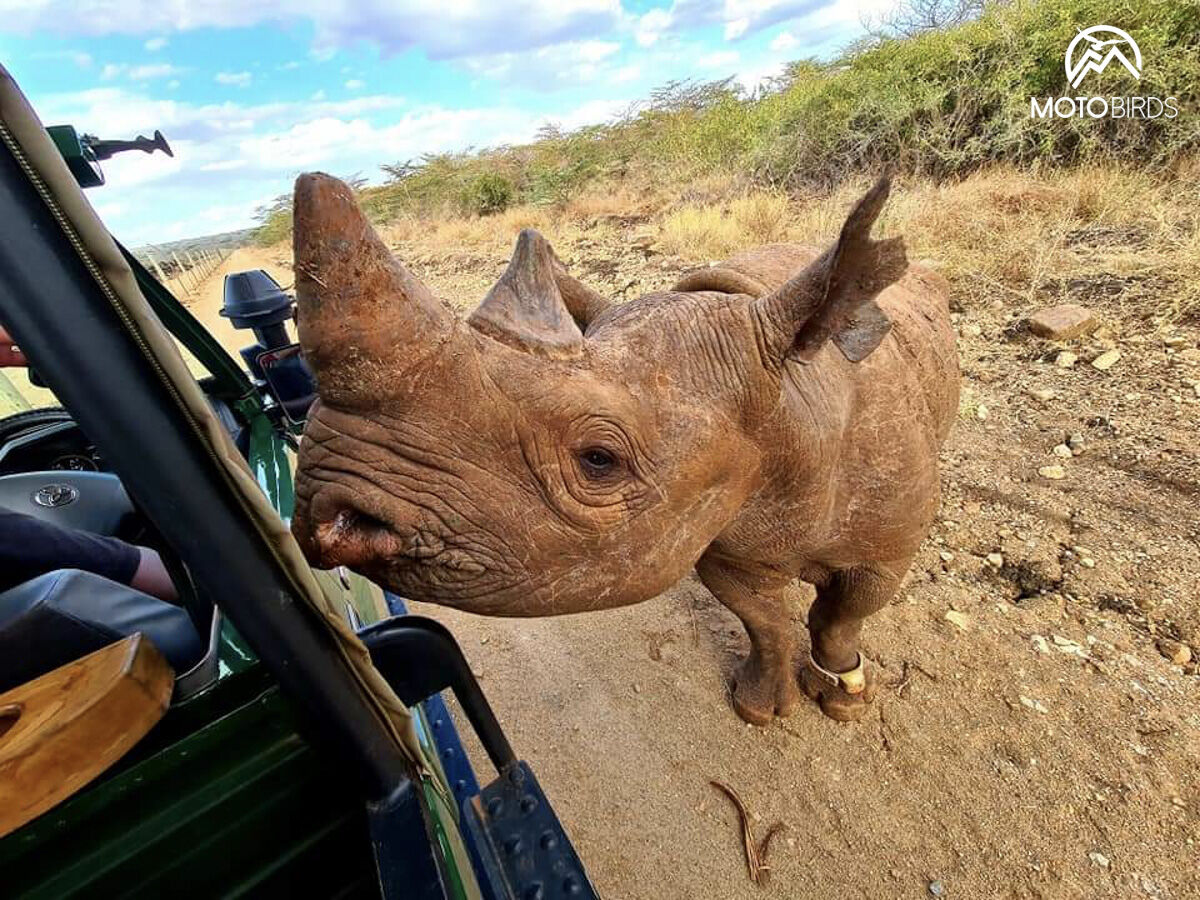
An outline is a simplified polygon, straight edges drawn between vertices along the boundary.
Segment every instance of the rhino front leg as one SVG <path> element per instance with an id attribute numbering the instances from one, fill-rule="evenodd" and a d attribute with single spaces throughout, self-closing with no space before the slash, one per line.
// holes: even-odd
<path id="1" fill-rule="evenodd" d="M 855 721 L 863 716 L 876 694 L 875 673 L 858 651 L 863 620 L 889 603 L 899 587 L 906 565 L 899 568 L 900 576 L 883 567 L 863 567 L 833 572 L 827 584 L 817 587 L 817 596 L 809 612 L 808 623 L 811 639 L 812 660 L 801 668 L 800 681 L 807 695 L 817 701 L 825 714 L 839 721 Z"/>
<path id="2" fill-rule="evenodd" d="M 750 639 L 751 651 L 735 676 L 733 698 L 734 709 L 742 719 L 754 725 L 768 725 L 775 715 L 786 716 L 793 712 L 801 697 L 795 678 L 795 639 L 783 590 L 792 579 L 775 575 L 754 575 L 718 558 L 706 554 L 695 567 L 699 578 L 718 600 L 742 620 Z"/>

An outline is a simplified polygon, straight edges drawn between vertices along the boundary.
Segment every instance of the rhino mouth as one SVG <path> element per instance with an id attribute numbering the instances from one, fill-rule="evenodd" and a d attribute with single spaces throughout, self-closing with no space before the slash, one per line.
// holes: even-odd
<path id="1" fill-rule="evenodd" d="M 398 572 L 416 568 L 443 570 L 437 580 L 442 581 L 452 574 L 464 579 L 483 575 L 488 569 L 474 555 L 449 543 L 435 531 L 420 527 L 399 528 L 361 509 L 345 506 L 312 529 L 311 544 L 321 567 L 327 568 L 342 565 L 371 574 L 395 576 Z"/>

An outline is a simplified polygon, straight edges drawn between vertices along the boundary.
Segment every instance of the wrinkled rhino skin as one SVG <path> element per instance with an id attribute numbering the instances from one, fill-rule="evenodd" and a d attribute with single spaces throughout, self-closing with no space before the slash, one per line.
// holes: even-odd
<path id="1" fill-rule="evenodd" d="M 692 571 L 745 624 L 752 648 L 736 677 L 734 706 L 744 719 L 760 724 L 793 711 L 802 688 L 836 719 L 857 719 L 875 694 L 871 669 L 858 669 L 860 625 L 893 597 L 934 516 L 939 500 L 937 457 L 957 407 L 958 371 L 944 282 L 930 271 L 907 266 L 902 241 L 869 236 L 890 188 L 883 179 L 855 206 L 833 246 L 821 253 L 789 245 L 765 246 L 685 277 L 674 289 L 615 306 L 571 276 L 540 234 L 522 231 L 509 268 L 466 322 L 438 300 L 382 245 L 341 181 L 308 173 L 297 180 L 294 209 L 299 336 L 321 388 L 301 442 L 293 532 L 314 565 L 349 565 L 404 596 L 488 615 L 554 615 L 620 606 L 650 599 Z M 800 660 L 784 588 L 799 577 L 818 592 L 808 617 L 812 660 Z"/>

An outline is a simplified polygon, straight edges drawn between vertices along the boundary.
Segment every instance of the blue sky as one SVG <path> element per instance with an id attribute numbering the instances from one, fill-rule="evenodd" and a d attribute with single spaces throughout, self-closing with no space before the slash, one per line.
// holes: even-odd
<path id="1" fill-rule="evenodd" d="M 524 0 L 505 4 L 468 0 L 431 4 L 397 0 L 295 0 L 287 5 L 255 0 L 0 0 L 0 62 L 13 74 L 46 124 L 71 123 L 82 133 L 124 138 L 161 129 L 174 146 L 175 158 L 127 153 L 103 164 L 109 184 L 88 194 L 118 238 L 133 246 L 246 227 L 258 206 L 287 191 L 296 173 L 311 168 L 381 181 L 380 163 L 419 159 L 425 153 L 521 142 L 549 121 L 568 128 L 607 120 L 670 79 L 735 77 L 749 87 L 778 72 L 788 59 L 828 57 L 861 35 L 895 0 L 667 0 Z"/>

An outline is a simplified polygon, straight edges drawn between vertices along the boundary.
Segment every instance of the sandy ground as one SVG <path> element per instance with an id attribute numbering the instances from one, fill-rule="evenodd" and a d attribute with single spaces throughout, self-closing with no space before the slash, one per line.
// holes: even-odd
<path id="1" fill-rule="evenodd" d="M 539 620 L 494 620 L 419 606 L 452 626 L 519 754 L 531 761 L 605 898 L 894 897 L 1200 898 L 1200 683 L 1193 665 L 1174 665 L 1156 646 L 1165 638 L 1200 643 L 1196 382 L 1200 374 L 1195 328 L 1164 334 L 1125 320 L 1119 291 L 1089 296 L 1106 325 L 1090 338 L 1060 346 L 1030 337 L 1014 325 L 1027 310 L 996 306 L 958 314 L 965 393 L 962 413 L 944 454 L 943 513 L 895 603 L 867 623 L 864 651 L 880 669 L 884 686 L 872 712 L 860 724 L 835 724 L 810 705 L 764 729 L 743 725 L 729 706 L 727 682 L 747 643 L 741 625 L 692 578 L 651 602 L 623 610 Z M 685 262 L 581 240 L 557 248 L 578 273 L 608 292 L 666 287 Z M 402 253 L 436 291 L 464 307 L 476 301 L 505 263 L 502 253 L 405 246 Z M 708 781 L 725 781 L 743 796 L 760 838 L 775 821 L 786 827 L 771 845 L 769 885 L 756 889 L 747 877 L 736 813 Z M 228 347 L 245 343 L 219 316 L 220 271 L 193 307 Z M 287 251 L 238 250 L 222 270 L 266 266 L 288 285 Z M 797 586 L 792 595 L 794 620 L 801 631 L 811 591 Z M 1088 361 L 1115 346 L 1123 356 L 1104 372 Z M 1065 460 L 1051 450 L 1074 436 L 1080 454 Z M 1079 355 L 1071 369 L 1055 365 L 1064 347 Z M 1061 463 L 1065 478 L 1049 480 L 1038 469 Z"/>

